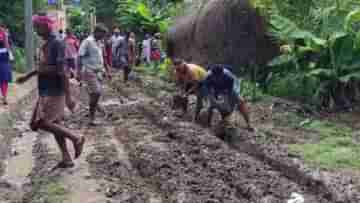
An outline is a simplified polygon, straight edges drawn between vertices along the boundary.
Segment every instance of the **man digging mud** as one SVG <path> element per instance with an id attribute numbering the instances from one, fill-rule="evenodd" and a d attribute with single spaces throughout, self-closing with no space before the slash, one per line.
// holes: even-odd
<path id="1" fill-rule="evenodd" d="M 180 87 L 182 92 L 182 96 L 184 100 L 186 100 L 184 105 L 183 108 L 185 114 L 187 110 L 188 97 L 189 95 L 194 94 L 197 96 L 196 109 L 194 120 L 197 122 L 200 111 L 203 106 L 203 98 L 201 93 L 200 92 L 200 83 L 205 79 L 207 75 L 207 71 L 205 69 L 198 65 L 185 63 L 183 60 L 179 59 L 175 59 L 174 61 L 176 81 L 177 83 Z"/>
<path id="2" fill-rule="evenodd" d="M 110 72 L 110 68 L 104 63 L 103 52 L 103 46 L 102 41 L 105 37 L 108 30 L 104 25 L 99 24 L 95 28 L 94 33 L 82 42 L 79 52 L 80 62 L 80 66 L 79 70 L 82 72 L 77 75 L 82 75 L 83 78 L 78 78 L 84 80 L 87 86 L 89 97 L 89 116 L 90 120 L 89 125 L 96 126 L 95 118 L 95 114 L 97 110 L 105 114 L 107 113 L 99 105 L 99 101 L 102 94 L 103 88 L 103 74 L 105 68 L 105 76 L 111 79 Z"/>
<path id="3" fill-rule="evenodd" d="M 239 110 L 247 124 L 247 128 L 251 131 L 255 131 L 254 130 L 250 123 L 250 118 L 248 108 L 244 100 L 240 95 L 240 82 L 228 69 L 224 68 L 226 66 L 222 64 L 218 64 L 210 66 L 210 70 L 208 75 L 201 85 L 202 90 L 202 94 L 209 97 L 210 103 L 208 118 L 208 125 L 210 126 L 212 121 L 213 111 L 215 109 L 219 110 L 222 116 L 224 122 L 226 122 L 232 113 L 235 109 Z M 224 99 L 224 103 L 219 103 L 218 99 L 221 95 Z"/>
<path id="4" fill-rule="evenodd" d="M 30 126 L 35 131 L 39 129 L 49 132 L 53 134 L 58 144 L 62 154 L 62 161 L 54 168 L 69 168 L 74 166 L 73 162 L 66 145 L 66 138 L 72 141 L 75 151 L 75 160 L 81 155 L 84 146 L 85 138 L 81 136 L 77 136 L 73 134 L 67 129 L 58 123 L 64 118 L 65 99 L 65 95 L 69 93 L 69 82 L 64 70 L 65 58 L 65 46 L 61 40 L 56 38 L 56 34 L 51 31 L 54 23 L 50 18 L 44 15 L 32 17 L 35 29 L 39 36 L 43 38 L 45 43 L 41 48 L 40 59 L 38 70 L 34 70 L 17 80 L 18 83 L 23 83 L 32 77 L 36 75 L 38 76 L 38 83 L 39 97 L 33 113 Z"/>

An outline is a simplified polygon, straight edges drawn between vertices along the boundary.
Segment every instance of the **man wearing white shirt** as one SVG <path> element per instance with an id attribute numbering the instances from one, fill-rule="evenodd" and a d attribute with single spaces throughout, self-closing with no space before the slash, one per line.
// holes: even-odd
<path id="1" fill-rule="evenodd" d="M 146 34 L 142 44 L 142 57 L 145 63 L 146 62 L 148 64 L 152 63 L 151 62 L 151 38 L 150 34 Z"/>
<path id="2" fill-rule="evenodd" d="M 102 41 L 108 31 L 104 25 L 97 25 L 95 28 L 94 33 L 82 42 L 79 51 L 80 63 L 80 67 L 79 69 L 81 73 L 77 75 L 82 75 L 84 80 L 87 85 L 87 89 L 89 94 L 90 101 L 89 102 L 89 109 L 90 125 L 95 125 L 95 116 L 96 110 L 100 110 L 98 103 L 102 93 L 102 73 L 104 73 L 104 67 L 105 69 L 105 75 L 110 77 L 110 72 L 109 68 L 104 64 L 103 49 L 104 51 Z"/>
<path id="3" fill-rule="evenodd" d="M 115 28 L 113 32 L 113 36 L 111 37 L 112 51 L 112 60 L 114 68 L 119 68 L 120 66 L 120 60 L 117 56 L 117 48 L 120 42 L 125 39 L 121 36 L 120 28 Z"/>

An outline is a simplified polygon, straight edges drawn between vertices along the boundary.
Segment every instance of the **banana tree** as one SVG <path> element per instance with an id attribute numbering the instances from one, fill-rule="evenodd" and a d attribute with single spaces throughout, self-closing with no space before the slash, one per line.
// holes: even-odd
<path id="1" fill-rule="evenodd" d="M 172 3 L 168 3 L 157 7 L 150 5 L 148 1 L 136 0 L 128 0 L 124 1 L 120 1 L 118 7 L 117 11 L 118 15 L 118 21 L 125 27 L 138 32 L 165 32 L 169 26 L 171 18 L 171 12 L 173 8 L 174 4 Z"/>
<path id="2" fill-rule="evenodd" d="M 355 48 L 353 36 L 347 33 L 334 33 L 327 41 L 328 45 L 324 52 L 324 57 L 319 62 L 317 67 L 306 74 L 311 77 L 316 77 L 321 82 L 315 94 L 316 98 L 321 98 L 319 101 L 325 106 L 332 106 L 332 104 L 348 106 L 350 104 L 349 97 L 346 93 L 346 89 L 352 80 L 356 80 L 360 79 L 360 60 L 358 57 L 360 53 L 360 50 Z"/>
<path id="3" fill-rule="evenodd" d="M 292 72 L 304 76 L 304 81 L 308 78 L 316 79 L 319 82 L 313 97 L 323 106 L 329 107 L 331 104 L 342 105 L 347 105 L 350 103 L 345 90 L 352 82 L 360 79 L 360 51 L 357 45 L 358 38 L 356 32 L 336 32 L 331 34 L 325 39 L 315 36 L 315 34 L 299 28 L 290 20 L 280 16 L 274 16 L 271 22 L 273 35 L 282 42 L 286 42 L 287 46 L 286 51 L 280 56 L 276 58 L 269 64 L 273 71 L 284 72 Z M 344 30 L 357 20 L 357 14 L 350 13 L 347 19 Z"/>

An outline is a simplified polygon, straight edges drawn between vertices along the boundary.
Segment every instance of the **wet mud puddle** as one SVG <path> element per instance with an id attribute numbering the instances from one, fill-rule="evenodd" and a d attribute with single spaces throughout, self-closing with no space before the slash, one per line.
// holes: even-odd
<path id="1" fill-rule="evenodd" d="M 33 158 L 32 153 L 33 147 L 34 141 L 35 143 L 37 133 L 30 132 L 24 133 L 22 138 L 18 138 L 14 140 L 11 151 L 11 155 L 8 160 L 5 161 L 6 166 L 5 173 L 3 177 L 6 181 L 12 185 L 16 186 L 17 188 L 21 188 L 21 186 L 29 181 L 28 175 L 31 173 L 33 165 Z"/>
<path id="2" fill-rule="evenodd" d="M 7 202 L 7 199 L 21 199 L 23 186 L 31 181 L 30 180 L 29 176 L 31 173 L 34 166 L 33 147 L 37 138 L 38 134 L 36 132 L 32 132 L 28 126 L 27 120 L 31 117 L 31 112 L 24 113 L 25 119 L 17 121 L 14 125 L 14 134 L 10 136 L 16 136 L 11 140 L 11 144 L 8 151 L 9 153 L 7 157 L 4 161 L 4 172 L 0 178 L 0 182 L 2 183 L 0 187 L 0 202 Z"/>

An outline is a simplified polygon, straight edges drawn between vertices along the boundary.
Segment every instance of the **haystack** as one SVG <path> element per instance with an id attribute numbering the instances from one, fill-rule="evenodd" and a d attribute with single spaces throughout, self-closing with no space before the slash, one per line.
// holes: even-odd
<path id="1" fill-rule="evenodd" d="M 243 67 L 255 63 L 262 65 L 270 60 L 279 53 L 279 48 L 266 33 L 265 20 L 252 8 L 247 0 L 211 0 L 207 2 L 191 15 L 178 18 L 174 26 L 169 29 L 168 36 L 168 56 L 173 57 L 182 58 L 188 61 L 204 65 L 215 63 L 224 63 L 233 65 L 236 67 Z"/>

